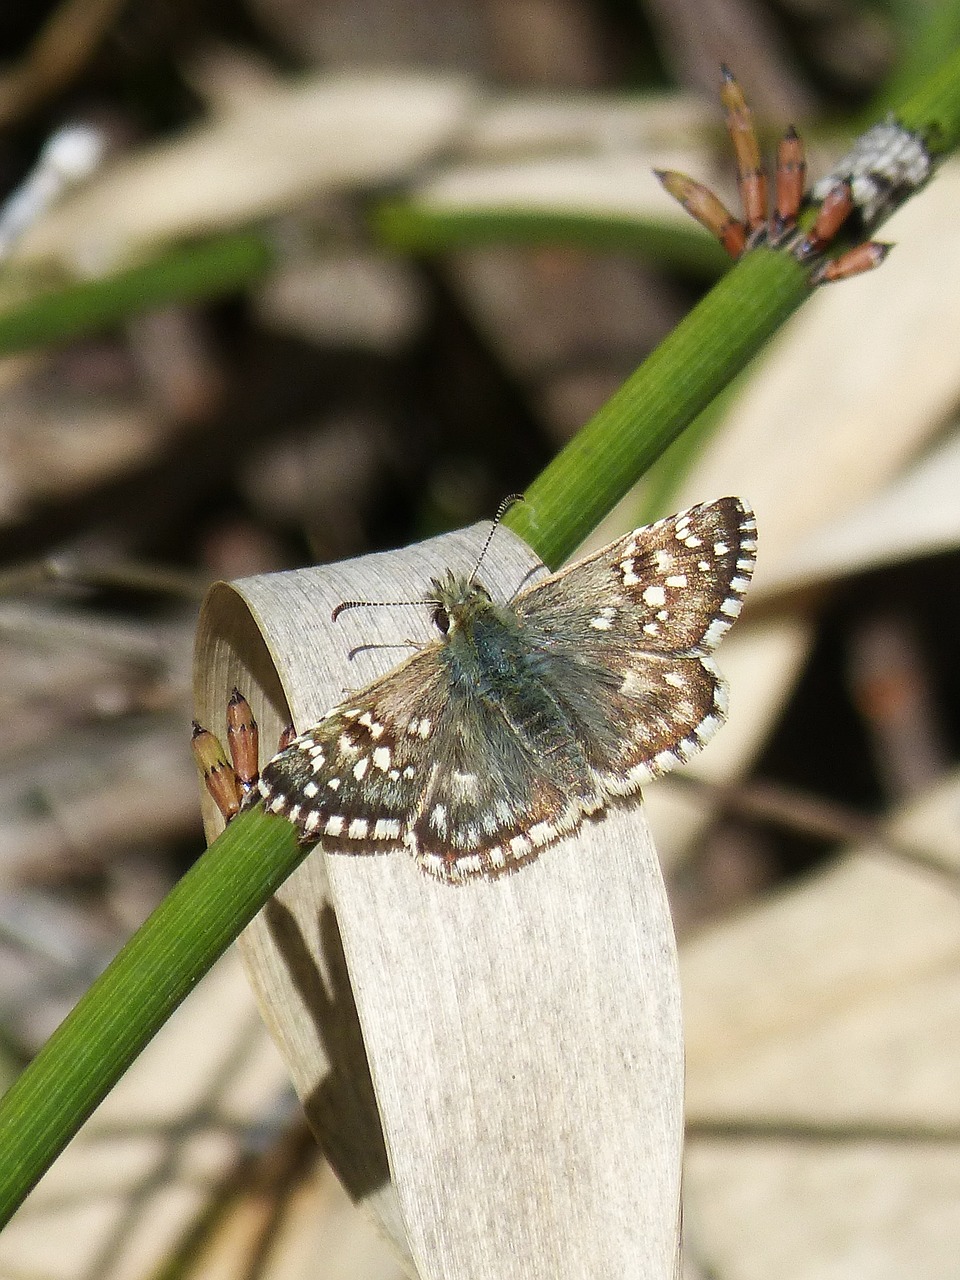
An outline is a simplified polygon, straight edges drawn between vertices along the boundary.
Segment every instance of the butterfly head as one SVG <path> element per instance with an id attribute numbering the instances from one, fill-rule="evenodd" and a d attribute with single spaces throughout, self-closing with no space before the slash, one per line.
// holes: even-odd
<path id="1" fill-rule="evenodd" d="M 459 630 L 467 628 L 477 616 L 490 608 L 491 598 L 487 590 L 476 580 L 448 570 L 443 576 L 431 580 L 431 590 L 426 599 L 433 606 L 432 621 L 440 633 L 445 637 Z"/>

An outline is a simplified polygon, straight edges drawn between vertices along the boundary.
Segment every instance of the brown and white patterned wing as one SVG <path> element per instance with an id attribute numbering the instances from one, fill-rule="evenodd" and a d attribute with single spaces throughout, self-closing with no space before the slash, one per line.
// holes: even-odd
<path id="1" fill-rule="evenodd" d="M 428 874 L 449 882 L 503 874 L 536 857 L 543 846 L 582 821 L 584 807 L 572 801 L 561 778 L 517 735 L 507 731 L 497 707 L 449 678 L 442 645 L 432 645 L 334 710 L 266 764 L 250 801 L 293 822 L 303 840 L 322 843 L 330 851 L 363 854 L 405 847 Z"/>
<path id="2" fill-rule="evenodd" d="M 712 736 L 726 714 L 726 689 L 710 654 L 740 611 L 756 558 L 756 523 L 751 510 L 737 498 L 723 498 L 631 532 L 591 556 L 535 585 L 514 602 L 529 644 L 544 655 L 543 678 L 580 730 L 582 746 L 601 790 L 611 796 L 630 794 L 646 781 L 693 757 Z"/>
<path id="3" fill-rule="evenodd" d="M 333 710 L 274 757 L 262 768 L 258 788 L 250 793 L 250 803 L 262 802 L 266 810 L 293 821 L 303 840 L 326 842 L 330 847 L 361 853 L 400 847 L 408 834 L 410 815 L 418 809 L 433 777 L 433 753 L 427 747 L 447 706 L 447 691 L 436 645 L 431 645 Z"/>

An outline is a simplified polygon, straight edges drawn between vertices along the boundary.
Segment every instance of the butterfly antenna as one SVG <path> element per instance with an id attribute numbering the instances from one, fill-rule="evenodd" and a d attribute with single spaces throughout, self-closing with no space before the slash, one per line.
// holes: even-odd
<path id="1" fill-rule="evenodd" d="M 518 502 L 525 501 L 524 494 L 512 494 L 503 499 L 497 510 L 486 538 L 475 565 L 469 577 L 468 582 L 473 583 L 487 552 L 497 528 L 510 508 Z"/>
<path id="2" fill-rule="evenodd" d="M 417 600 L 383 600 L 379 601 L 351 600 L 341 602 L 332 610 L 331 619 L 334 623 L 344 611 L 365 607 L 392 607 L 416 605 L 438 605 L 442 602 L 429 599 L 419 599 Z M 501 502 L 493 519 L 492 524 L 475 565 L 467 582 L 472 583 L 486 554 L 496 529 L 506 513 L 515 503 L 526 500 L 522 494 L 514 494 L 508 496 Z"/>
<path id="3" fill-rule="evenodd" d="M 390 600 L 372 601 L 350 600 L 341 602 L 332 610 L 331 621 L 336 622 L 338 618 L 344 611 L 364 607 L 374 608 L 379 607 L 420 606 L 434 604 L 439 604 L 439 602 L 421 598 L 414 600 Z"/>

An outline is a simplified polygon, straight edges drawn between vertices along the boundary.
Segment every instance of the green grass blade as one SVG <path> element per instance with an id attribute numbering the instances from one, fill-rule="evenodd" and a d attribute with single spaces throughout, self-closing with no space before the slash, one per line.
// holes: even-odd
<path id="1" fill-rule="evenodd" d="M 42 290 L 27 299 L 0 307 L 0 356 L 39 345 L 61 342 L 115 325 L 145 310 L 173 303 L 193 302 L 241 289 L 266 271 L 275 256 L 264 235 L 252 231 L 226 235 L 210 241 L 176 246 L 145 263 L 105 277 Z"/>

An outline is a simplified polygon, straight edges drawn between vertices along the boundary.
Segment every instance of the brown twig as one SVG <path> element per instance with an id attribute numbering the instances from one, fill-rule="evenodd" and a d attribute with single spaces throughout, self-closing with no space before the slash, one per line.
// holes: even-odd
<path id="1" fill-rule="evenodd" d="M 125 0 L 65 0 L 55 10 L 20 62 L 0 77 L 0 125 L 8 125 L 48 98 L 76 75 L 123 6 Z"/>
<path id="2" fill-rule="evenodd" d="M 689 773 L 676 773 L 664 785 L 683 787 L 697 794 L 706 803 L 717 806 L 722 813 L 748 818 L 819 839 L 847 844 L 871 844 L 905 861 L 946 878 L 954 888 L 960 888 L 960 867 L 951 865 L 941 853 L 914 845 L 892 834 L 886 822 L 855 809 L 826 800 L 821 797 L 769 782 L 756 782 L 723 786 L 710 783 Z"/>

